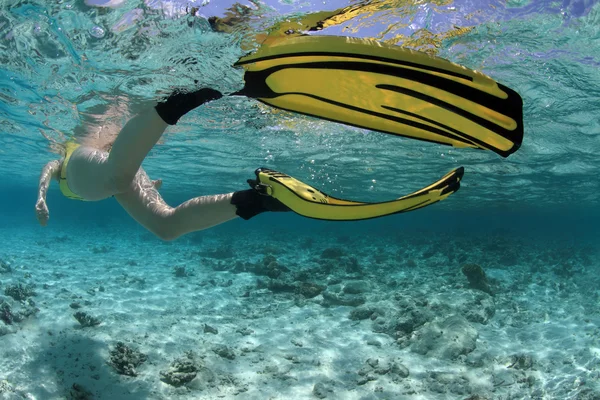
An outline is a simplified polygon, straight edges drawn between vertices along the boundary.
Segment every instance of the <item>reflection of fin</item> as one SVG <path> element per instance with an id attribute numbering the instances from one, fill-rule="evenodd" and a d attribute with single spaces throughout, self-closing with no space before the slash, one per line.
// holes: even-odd
<path id="1" fill-rule="evenodd" d="M 464 169 L 461 167 L 452 171 L 436 182 L 416 192 L 392 201 L 376 203 L 368 203 L 351 201 L 334 198 L 294 178 L 279 172 L 263 168 L 255 170 L 258 182 L 255 189 L 278 200 L 296 213 L 306 217 L 318 219 L 343 221 L 369 219 L 418 209 L 437 202 L 444 199 L 459 189 Z"/>
<path id="2" fill-rule="evenodd" d="M 488 149 L 506 157 L 519 148 L 523 138 L 522 99 L 515 91 L 496 82 L 487 76 L 442 59 L 427 54 L 363 39 L 325 36 L 301 36 L 274 41 L 251 54 L 240 58 L 235 65 L 245 67 L 245 87 L 238 94 L 254 98 L 274 107 L 377 131 L 460 147 Z"/>
<path id="3" fill-rule="evenodd" d="M 321 11 L 298 15 L 289 15 L 283 20 L 268 29 L 268 36 L 272 37 L 279 36 L 294 36 L 303 34 L 310 31 L 319 31 L 333 26 L 337 26 L 350 21 L 356 18 L 365 17 L 385 10 L 396 9 L 396 4 L 389 0 L 363 0 L 353 5 L 330 11 Z"/>
<path id="4" fill-rule="evenodd" d="M 323 11 L 311 13 L 303 15 L 289 17 L 269 28 L 267 31 L 268 36 L 275 37 L 301 35 L 308 31 L 315 31 L 323 29 L 325 25 L 324 24 L 331 17 L 337 14 L 340 10 L 333 11 Z"/>
<path id="5" fill-rule="evenodd" d="M 345 9 L 340 9 L 332 11 L 323 11 L 301 15 L 293 16 L 289 16 L 270 27 L 264 31 L 255 33 L 255 29 L 251 25 L 252 13 L 249 12 L 250 8 L 245 6 L 231 8 L 223 18 L 213 16 L 207 19 L 213 31 L 218 32 L 230 33 L 239 32 L 244 38 L 241 44 L 243 50 L 248 51 L 256 48 L 257 44 L 264 45 L 270 45 L 271 41 L 276 40 L 282 37 L 292 37 L 302 35 L 309 31 L 318 31 L 330 26 L 336 25 L 345 21 L 342 16 Z M 335 21 L 330 20 L 335 17 Z"/>
<path id="6" fill-rule="evenodd" d="M 312 23 L 308 30 L 311 31 L 318 31 L 332 26 L 336 26 L 366 14 L 372 14 L 381 11 L 385 8 L 385 1 L 364 1 L 357 4 L 332 11 L 327 14 L 329 15 L 323 15 L 320 20 Z M 314 14 L 308 14 L 309 16 Z"/>

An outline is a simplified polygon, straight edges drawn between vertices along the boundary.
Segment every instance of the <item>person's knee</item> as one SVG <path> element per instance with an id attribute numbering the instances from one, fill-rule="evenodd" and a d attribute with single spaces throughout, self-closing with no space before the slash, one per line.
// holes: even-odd
<path id="1" fill-rule="evenodd" d="M 178 238 L 179 236 L 174 234 L 174 233 L 167 229 L 159 229 L 152 232 L 161 240 L 169 242 L 174 240 Z"/>
<path id="2" fill-rule="evenodd" d="M 166 217 L 163 221 L 155 226 L 148 228 L 152 233 L 160 239 L 164 241 L 172 241 L 178 238 L 180 235 L 177 234 L 173 228 L 172 230 L 172 225 L 168 223 L 168 219 Z"/>

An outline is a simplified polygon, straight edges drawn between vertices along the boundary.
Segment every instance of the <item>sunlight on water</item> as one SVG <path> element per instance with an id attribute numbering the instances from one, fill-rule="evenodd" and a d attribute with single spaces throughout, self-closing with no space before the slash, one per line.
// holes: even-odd
<path id="1" fill-rule="evenodd" d="M 264 165 L 298 175 L 331 193 L 359 194 L 368 188 L 373 200 L 399 195 L 435 179 L 460 164 L 466 167 L 462 205 L 579 201 L 598 202 L 598 183 L 587 180 L 588 173 L 600 167 L 596 153 L 600 131 L 598 115 L 598 6 L 566 7 L 564 13 L 551 13 L 552 7 L 536 2 L 481 4 L 477 10 L 462 2 L 441 1 L 425 4 L 376 1 L 331 10 L 318 16 L 326 28 L 317 34 L 347 34 L 384 39 L 390 42 L 426 50 L 485 73 L 520 92 L 524 99 L 526 135 L 522 149 L 505 161 L 490 153 L 436 146 L 311 119 L 271 109 L 244 98 L 225 98 L 191 114 L 165 136 L 164 144 L 153 151 L 146 164 L 150 171 L 159 170 L 162 179 L 178 181 L 178 192 L 193 189 L 193 182 L 204 181 L 208 190 L 221 191 L 223 183 L 233 188 L 258 166 Z M 11 178 L 33 180 L 39 166 L 50 157 L 47 140 L 57 141 L 102 129 L 118 129 L 127 118 L 174 88 L 207 85 L 229 93 L 242 87 L 242 71 L 230 67 L 245 50 L 249 35 L 238 26 L 285 31 L 299 24 L 301 7 L 287 15 L 278 15 L 274 7 L 264 6 L 220 13 L 219 18 L 242 18 L 232 34 L 212 32 L 201 4 L 193 8 L 174 2 L 149 2 L 143 8 L 128 2 L 64 2 L 48 5 L 32 2 L 7 2 L 0 13 L 1 58 L 0 99 L 3 156 L 0 165 L 15 171 Z M 571 189 L 559 198 L 546 195 L 548 183 L 567 180 Z M 25 167 L 24 159 L 35 160 L 36 169 Z"/>

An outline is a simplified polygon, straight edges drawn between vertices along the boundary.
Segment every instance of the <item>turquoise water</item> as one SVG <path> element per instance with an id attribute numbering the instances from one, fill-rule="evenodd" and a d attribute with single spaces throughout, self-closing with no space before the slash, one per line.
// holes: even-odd
<path id="1" fill-rule="evenodd" d="M 353 223 L 315 221 L 288 214 L 264 214 L 250 221 L 237 220 L 164 243 L 134 223 L 112 198 L 96 204 L 68 201 L 53 183 L 48 193 L 49 226 L 39 227 L 34 211 L 39 173 L 45 163 L 56 158 L 49 145 L 102 128 L 118 130 L 128 118 L 174 88 L 195 86 L 195 80 L 229 94 L 243 87 L 242 71 L 230 67 L 243 53 L 239 35 L 212 32 L 205 17 L 225 15 L 227 3 L 198 5 L 198 16 L 185 15 L 186 4 L 174 2 L 127 2 L 115 8 L 97 7 L 100 1 L 0 1 L 0 170 L 4 172 L 0 202 L 0 398 L 195 399 L 233 398 L 428 399 L 494 398 L 598 399 L 599 338 L 600 172 L 600 7 L 595 1 L 524 1 L 387 3 L 366 19 L 356 19 L 321 32 L 386 39 L 402 34 L 411 39 L 443 33 L 456 26 L 474 28 L 468 33 L 443 39 L 436 50 L 439 56 L 481 71 L 521 93 L 524 101 L 525 136 L 522 148 L 506 160 L 490 152 L 443 147 L 274 111 L 246 98 L 227 97 L 187 114 L 177 126 L 169 129 L 143 165 L 151 177 L 165 181 L 161 193 L 173 206 L 194 196 L 241 190 L 259 165 L 280 170 L 338 197 L 379 202 L 415 191 L 460 165 L 466 168 L 460 191 L 441 203 L 412 213 Z M 250 23 L 261 28 L 292 15 L 348 5 L 347 3 L 268 2 Z M 146 356 L 135 368 L 136 376 L 124 375 L 113 360 L 119 341 Z M 468 264 L 479 264 L 487 276 L 487 287 L 470 284 L 462 269 Z M 165 377 L 186 360 L 188 381 L 180 387 Z M 102 321 L 100 325 L 84 327 L 72 316 L 80 310 Z M 35 292 L 18 299 L 10 295 L 19 283 Z M 319 294 L 311 298 L 307 289 L 319 287 Z M 415 47 L 432 51 L 432 44 Z"/>

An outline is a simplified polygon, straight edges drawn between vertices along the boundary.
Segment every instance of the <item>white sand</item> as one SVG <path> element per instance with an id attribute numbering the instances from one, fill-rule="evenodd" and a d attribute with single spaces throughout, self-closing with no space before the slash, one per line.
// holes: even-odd
<path id="1" fill-rule="evenodd" d="M 497 290 L 494 300 L 496 312 L 487 324 L 469 323 L 478 332 L 475 351 L 450 360 L 412 352 L 413 337 L 403 344 L 387 334 L 372 332 L 372 320 L 349 320 L 350 306 L 322 307 L 322 296 L 310 299 L 291 293 L 278 293 L 256 288 L 257 275 L 212 270 L 219 261 L 231 266 L 235 260 L 260 262 L 265 254 L 259 246 L 270 238 L 249 236 L 233 241 L 223 234 L 205 235 L 199 244 L 183 239 L 173 243 L 162 243 L 137 230 L 111 234 L 103 230 L 87 231 L 74 240 L 72 232 L 56 230 L 18 230 L 4 227 L 2 234 L 3 248 L 0 259 L 10 262 L 14 272 L 0 274 L 0 297 L 7 286 L 19 282 L 36 284 L 33 299 L 40 313 L 10 327 L 17 332 L 0 336 L 0 399 L 70 399 L 69 390 L 75 382 L 91 392 L 94 399 L 316 399 L 313 389 L 318 382 L 331 389 L 328 399 L 465 399 L 475 394 L 488 399 L 542 398 L 546 399 L 597 398 L 600 369 L 600 326 L 597 254 L 591 256 L 592 265 L 581 266 L 581 250 L 576 249 L 561 258 L 545 261 L 540 258 L 553 253 L 552 244 L 537 243 L 521 248 L 516 265 L 500 266 L 481 244 L 471 250 L 461 237 L 450 248 L 459 249 L 468 261 L 481 264 Z M 444 250 L 424 257 L 425 251 L 438 245 L 425 237 L 421 247 L 398 240 L 386 242 L 378 238 L 370 249 L 332 239 L 328 246 L 343 247 L 348 255 L 355 255 L 365 272 L 361 278 L 371 283 L 366 304 L 396 304 L 399 293 L 403 299 L 425 299 L 433 321 L 439 322 L 458 312 L 478 291 L 468 288 L 458 260 L 450 261 Z M 319 266 L 325 244 L 294 250 L 295 238 L 283 247 L 281 237 L 272 239 L 278 262 L 293 270 Z M 159 372 L 168 370 L 170 362 L 193 350 L 201 370 L 188 385 L 176 388 L 161 381 Z M 147 355 L 147 361 L 137 367 L 138 377 L 120 375 L 108 364 L 109 352 L 119 341 Z M 379 366 L 392 363 L 405 366 L 410 374 L 406 379 L 393 372 L 379 373 L 366 362 L 378 359 Z M 217 260 L 197 253 L 216 249 L 232 243 L 236 259 Z M 99 326 L 82 328 L 72 315 L 81 310 L 103 320 Z M 572 262 L 577 272 L 566 278 L 550 271 L 562 262 Z M 236 356 L 232 361 L 217 355 L 212 349 L 225 344 Z M 192 276 L 174 277 L 173 266 L 185 266 Z M 513 356 L 531 356 L 521 367 Z M 218 330 L 218 334 L 204 333 L 205 323 Z M 439 248 L 448 248 L 448 238 L 440 238 Z M 83 305 L 79 311 L 69 307 L 74 301 Z M 375 379 L 358 385 L 364 376 Z M 374 254 L 382 257 L 379 263 L 374 262 Z M 544 266 L 534 273 L 532 265 Z M 387 285 L 394 278 L 398 286 Z"/>

